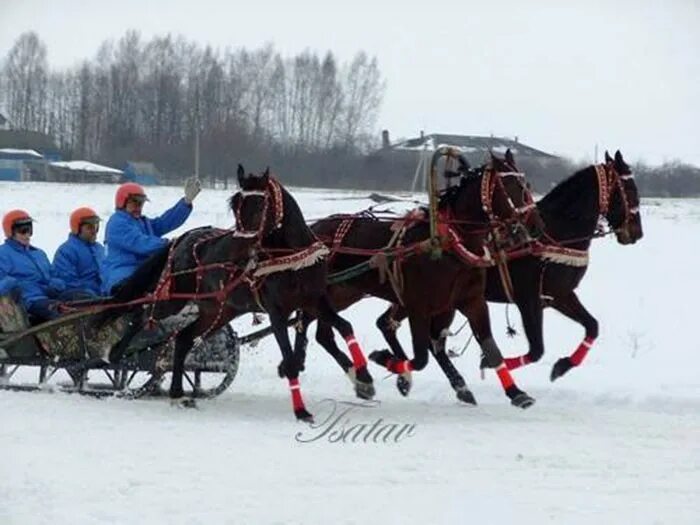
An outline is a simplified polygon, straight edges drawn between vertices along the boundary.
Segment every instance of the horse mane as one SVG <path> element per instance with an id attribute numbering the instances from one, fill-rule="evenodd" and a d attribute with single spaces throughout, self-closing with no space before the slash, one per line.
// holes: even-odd
<path id="1" fill-rule="evenodd" d="M 443 210 L 454 207 L 460 194 L 468 184 L 478 180 L 483 173 L 482 171 L 478 172 L 475 172 L 468 175 L 461 175 L 459 185 L 451 186 L 443 190 L 439 198 L 438 205 L 438 210 Z"/>
<path id="2" fill-rule="evenodd" d="M 595 195 L 590 190 L 591 171 L 595 168 L 593 166 L 589 166 L 578 171 L 569 177 L 559 183 L 542 198 L 537 203 L 538 209 L 544 214 L 571 217 L 588 217 L 597 213 L 597 208 L 590 198 L 585 198 L 586 194 Z"/>

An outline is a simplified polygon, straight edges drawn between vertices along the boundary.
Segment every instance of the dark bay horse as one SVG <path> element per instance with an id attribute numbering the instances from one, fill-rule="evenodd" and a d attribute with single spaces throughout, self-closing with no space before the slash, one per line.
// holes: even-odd
<path id="1" fill-rule="evenodd" d="M 315 236 L 306 224 L 296 201 L 267 170 L 261 175 L 247 174 L 239 164 L 238 175 L 240 190 L 231 197 L 230 206 L 235 215 L 236 230 L 200 228 L 184 234 L 169 248 L 150 260 L 139 269 L 113 299 L 119 304 L 144 296 L 144 292 L 151 292 L 157 302 L 145 308 L 156 320 L 178 313 L 188 304 L 196 305 L 198 314 L 196 319 L 177 333 L 170 396 L 173 401 L 191 405 L 190 400 L 183 400 L 182 376 L 185 358 L 197 339 L 202 339 L 239 315 L 251 312 L 267 312 L 282 355 L 282 361 L 278 368 L 279 375 L 288 379 L 295 416 L 302 420 L 313 420 L 303 402 L 299 382 L 300 363 L 291 346 L 287 330 L 289 315 L 296 310 L 306 310 L 338 330 L 346 340 L 356 372 L 358 396 L 369 399 L 374 395 L 373 381 L 367 369 L 367 361 L 353 334 L 353 327 L 336 313 L 327 296 L 328 250 Z"/>
<path id="2" fill-rule="evenodd" d="M 395 359 L 391 354 L 378 352 L 369 357 L 390 371 L 404 377 L 404 389 L 409 389 L 411 372 L 426 367 L 431 340 L 431 318 L 438 313 L 453 310 L 458 303 L 467 316 L 478 341 L 491 366 L 495 368 L 506 394 L 515 406 L 527 409 L 535 400 L 516 386 L 492 337 L 488 310 L 484 297 L 486 277 L 485 268 L 491 263 L 484 246 L 494 221 L 516 221 L 520 219 L 519 208 L 526 209 L 528 192 L 517 178 L 500 176 L 511 169 L 502 167 L 500 159 L 493 157 L 490 164 L 479 170 L 460 177 L 459 185 L 447 189 L 440 198 L 439 209 L 445 228 L 449 227 L 446 237 L 453 240 L 441 258 L 433 258 L 429 253 L 415 252 L 376 270 L 361 273 L 329 287 L 329 295 L 334 306 L 341 311 L 368 295 L 403 304 L 409 318 L 414 352 L 414 359 Z M 383 250 L 389 253 L 425 243 L 430 234 L 427 220 L 412 220 L 410 216 L 392 223 L 365 215 L 333 216 L 315 223 L 311 230 L 332 249 L 330 271 L 334 274 L 352 269 L 371 259 L 371 255 Z M 329 323 L 319 318 L 316 334 L 317 340 L 352 378 L 352 364 L 337 347 Z M 306 329 L 314 317 L 304 314 L 294 351 L 305 356 Z M 473 399 L 469 390 L 464 389 L 465 400 Z"/>
<path id="3" fill-rule="evenodd" d="M 550 306 L 585 327 L 585 338 L 571 355 L 559 359 L 552 368 L 550 377 L 553 382 L 572 368 L 581 364 L 598 335 L 598 322 L 581 303 L 575 291 L 585 274 L 588 263 L 588 251 L 601 217 L 605 218 L 621 245 L 632 244 L 643 237 L 639 205 L 638 191 L 631 171 L 618 149 L 613 159 L 606 151 L 604 164 L 587 167 L 560 183 L 536 204 L 545 226 L 545 233 L 541 240 L 546 245 L 539 255 L 532 255 L 508 261 L 508 268 L 512 283 L 512 299 L 520 311 L 530 350 L 523 356 L 504 359 L 509 370 L 540 360 L 544 351 L 542 327 L 543 308 Z M 510 301 L 499 272 L 492 268 L 487 271 L 486 299 L 491 302 L 506 303 Z M 392 340 L 397 323 L 407 315 L 401 306 L 395 306 L 378 320 L 394 352 L 401 355 L 400 345 L 396 350 Z M 453 385 L 463 383 L 461 376 L 451 363 L 444 350 L 444 337 L 437 345 L 438 361 Z M 435 336 L 452 321 L 451 315 L 447 314 L 441 320 L 435 320 L 433 332 Z"/>

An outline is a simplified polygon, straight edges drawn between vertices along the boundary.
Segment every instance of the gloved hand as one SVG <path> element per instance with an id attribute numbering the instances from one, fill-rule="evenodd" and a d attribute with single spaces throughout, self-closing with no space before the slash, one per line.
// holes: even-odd
<path id="1" fill-rule="evenodd" d="M 185 200 L 188 204 L 192 204 L 193 201 L 200 192 L 201 190 L 201 183 L 199 179 L 194 177 L 189 177 L 185 182 L 184 186 Z"/>
<path id="2" fill-rule="evenodd" d="M 56 278 L 50 278 L 48 285 L 50 295 L 57 295 L 66 290 L 66 285 L 64 281 L 60 279 Z"/>

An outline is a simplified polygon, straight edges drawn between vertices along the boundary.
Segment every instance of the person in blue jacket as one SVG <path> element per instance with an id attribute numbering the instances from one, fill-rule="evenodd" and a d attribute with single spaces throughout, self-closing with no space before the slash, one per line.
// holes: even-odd
<path id="1" fill-rule="evenodd" d="M 115 197 L 116 212 L 108 220 L 105 233 L 106 255 L 104 260 L 102 278 L 102 292 L 106 295 L 112 295 L 118 286 L 133 274 L 140 265 L 153 254 L 166 246 L 169 241 L 161 237 L 182 225 L 192 212 L 192 202 L 201 190 L 199 179 L 191 178 L 185 182 L 185 196 L 159 217 L 153 219 L 142 216 L 143 205 L 148 200 L 144 190 L 138 183 L 125 183 L 118 188 Z"/>
<path id="2" fill-rule="evenodd" d="M 3 229 L 6 239 L 0 247 L 0 295 L 11 294 L 19 298 L 26 311 L 38 321 L 50 320 L 60 316 L 57 307 L 66 286 L 62 280 L 52 276 L 50 262 L 44 251 L 30 244 L 33 231 L 33 219 L 25 210 L 10 210 L 3 218 Z"/>
<path id="3" fill-rule="evenodd" d="M 59 247 L 54 256 L 53 265 L 53 274 L 65 282 L 67 289 L 63 295 L 70 295 L 72 299 L 83 299 L 101 296 L 102 290 L 101 269 L 104 257 L 104 247 L 97 241 L 100 219 L 96 212 L 88 207 L 82 207 L 73 211 L 70 216 L 70 233 L 67 240 Z"/>

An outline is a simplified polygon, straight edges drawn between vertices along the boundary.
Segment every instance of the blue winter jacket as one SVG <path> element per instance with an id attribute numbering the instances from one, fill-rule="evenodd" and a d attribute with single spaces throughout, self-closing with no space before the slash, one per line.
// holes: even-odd
<path id="1" fill-rule="evenodd" d="M 168 240 L 160 237 L 181 226 L 189 216 L 193 207 L 182 199 L 158 218 L 150 219 L 145 217 L 135 218 L 123 210 L 117 210 L 110 218 L 107 223 L 105 236 L 106 254 L 103 265 L 102 282 L 102 291 L 105 295 L 109 295 L 112 288 L 121 281 L 131 276 L 134 272 L 150 255 L 168 244 Z"/>
<path id="2" fill-rule="evenodd" d="M 102 292 L 101 268 L 104 258 L 104 247 L 98 242 L 86 242 L 77 235 L 71 233 L 66 241 L 59 247 L 54 256 L 53 267 L 53 275 L 63 280 L 69 290 L 83 292 L 90 295 L 99 296 Z"/>
<path id="3" fill-rule="evenodd" d="M 12 239 L 7 239 L 0 247 L 0 295 L 6 294 L 14 288 L 20 288 L 23 306 L 27 309 L 36 301 L 49 298 L 55 298 L 67 288 L 61 279 L 52 277 L 49 259 L 43 250 L 32 246 L 25 246 Z"/>

